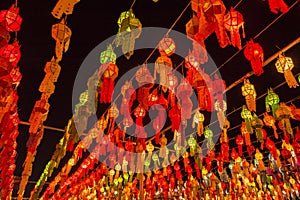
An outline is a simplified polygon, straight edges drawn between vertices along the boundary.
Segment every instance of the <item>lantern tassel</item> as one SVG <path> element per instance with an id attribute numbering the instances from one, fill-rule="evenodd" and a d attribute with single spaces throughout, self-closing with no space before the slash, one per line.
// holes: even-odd
<path id="1" fill-rule="evenodd" d="M 248 95 L 244 98 L 246 99 L 246 104 L 249 111 L 257 112 L 256 111 L 256 99 L 254 95 Z"/>
<path id="2" fill-rule="evenodd" d="M 287 83 L 290 88 L 295 88 L 299 86 L 299 85 L 296 80 L 294 76 L 291 71 L 292 70 L 285 70 L 284 72 L 284 76 Z"/>

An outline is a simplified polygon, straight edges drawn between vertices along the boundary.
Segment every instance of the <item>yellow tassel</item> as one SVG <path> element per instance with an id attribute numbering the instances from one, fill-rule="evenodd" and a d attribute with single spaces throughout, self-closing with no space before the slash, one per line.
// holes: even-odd
<path id="1" fill-rule="evenodd" d="M 299 86 L 299 85 L 296 80 L 294 76 L 291 71 L 292 70 L 287 70 L 285 71 L 284 72 L 284 76 L 289 87 L 292 88 L 292 87 L 295 88 Z"/>

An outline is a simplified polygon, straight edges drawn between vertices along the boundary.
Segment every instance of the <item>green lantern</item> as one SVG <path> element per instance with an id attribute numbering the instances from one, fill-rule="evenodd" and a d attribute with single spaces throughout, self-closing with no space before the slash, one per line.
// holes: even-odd
<path id="1" fill-rule="evenodd" d="M 280 100 L 278 95 L 271 89 L 270 90 L 269 88 L 268 93 L 265 99 L 266 109 L 267 112 L 270 112 L 270 108 L 271 106 L 273 116 L 275 117 L 276 116 L 275 113 L 278 107 Z"/>
<path id="2" fill-rule="evenodd" d="M 298 81 L 300 84 L 300 74 L 298 77 Z"/>
<path id="3" fill-rule="evenodd" d="M 241 118 L 245 120 L 247 130 L 249 133 L 253 133 L 253 130 L 251 125 L 251 121 L 253 117 L 252 116 L 251 111 L 249 111 L 245 105 L 243 105 L 241 114 Z"/>
<path id="4" fill-rule="evenodd" d="M 213 136 L 213 131 L 207 127 L 206 126 L 204 133 L 205 138 L 208 140 L 207 143 L 207 147 L 209 151 L 213 149 L 214 145 L 212 138 Z"/>
<path id="5" fill-rule="evenodd" d="M 100 62 L 101 64 L 110 63 L 110 62 L 115 64 L 116 62 L 116 54 L 114 53 L 112 45 L 110 44 L 105 51 L 101 52 L 100 57 Z"/>
<path id="6" fill-rule="evenodd" d="M 190 135 L 190 138 L 188 140 L 188 144 L 190 148 L 190 152 L 192 156 L 195 154 L 195 151 L 197 143 L 196 139 L 192 136 L 194 135 Z"/>

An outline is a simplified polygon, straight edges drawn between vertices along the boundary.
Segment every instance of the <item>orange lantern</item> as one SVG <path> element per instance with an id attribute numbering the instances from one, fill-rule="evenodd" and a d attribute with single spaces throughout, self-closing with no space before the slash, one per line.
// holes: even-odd
<path id="1" fill-rule="evenodd" d="M 51 13 L 55 18 L 59 19 L 61 18 L 63 14 L 69 15 L 73 13 L 73 9 L 76 3 L 77 3 L 81 0 L 59 0 L 55 6 Z"/>
<path id="2" fill-rule="evenodd" d="M 244 27 L 244 20 L 242 15 L 240 12 L 236 11 L 232 8 L 231 8 L 229 12 L 224 16 L 224 25 L 226 30 L 230 32 L 231 38 L 231 44 L 235 47 L 239 47 L 237 48 L 242 49 L 240 36 L 239 31 L 240 28 L 242 28 L 243 34 L 243 38 L 245 38 Z"/>
<path id="3" fill-rule="evenodd" d="M 275 123 L 276 123 L 276 122 L 273 116 L 269 115 L 268 113 L 264 113 L 264 117 L 263 120 L 266 126 L 272 127 L 272 130 L 273 128 L 275 138 L 278 139 L 278 135 L 276 130 L 277 130 Z"/>
<path id="4" fill-rule="evenodd" d="M 250 111 L 254 111 L 255 113 L 256 109 L 256 92 L 253 84 L 250 83 L 249 79 L 244 79 L 244 84 L 241 89 L 242 89 L 242 94 L 245 98 L 247 107 Z"/>

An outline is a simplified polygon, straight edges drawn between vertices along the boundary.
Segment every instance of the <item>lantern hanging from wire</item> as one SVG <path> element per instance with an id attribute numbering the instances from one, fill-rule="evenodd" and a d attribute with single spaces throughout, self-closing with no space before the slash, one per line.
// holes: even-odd
<path id="1" fill-rule="evenodd" d="M 243 38 L 245 38 L 244 25 L 244 20 L 242 15 L 240 12 L 236 11 L 232 8 L 231 8 L 229 12 L 224 16 L 224 25 L 227 31 L 229 31 L 231 36 L 231 44 L 239 49 L 242 49 L 241 42 L 240 34 L 239 33 L 239 29 L 242 28 L 243 34 Z"/>
<path id="2" fill-rule="evenodd" d="M 156 76 L 158 72 L 159 74 L 159 83 L 161 86 L 163 91 L 166 92 L 168 88 L 167 77 L 169 73 L 172 73 L 173 66 L 172 62 L 170 58 L 166 56 L 159 56 L 155 62 L 154 76 L 154 80 L 156 80 Z"/>
<path id="3" fill-rule="evenodd" d="M 244 52 L 244 56 L 247 57 L 245 58 L 251 62 L 251 66 L 253 71 L 255 75 L 259 76 L 264 72 L 263 68 L 264 56 L 264 52 L 262 48 L 259 43 L 254 43 L 253 39 L 251 38 L 249 42 L 247 42 Z"/>
<path id="4" fill-rule="evenodd" d="M 103 64 L 100 66 L 99 75 L 101 76 L 102 86 L 101 84 L 100 95 L 100 103 L 110 103 L 112 100 L 112 96 L 114 89 L 114 80 L 117 78 L 119 70 L 116 64 L 112 63 L 105 63 L 107 64 Z"/>
<path id="5" fill-rule="evenodd" d="M 187 23 L 185 27 L 186 27 L 186 34 L 188 38 L 195 40 L 195 37 L 199 30 L 199 18 L 195 15 L 192 16 L 192 17 Z"/>
<path id="6" fill-rule="evenodd" d="M 215 109 L 217 112 L 217 116 L 219 123 L 220 128 L 223 129 L 225 120 L 226 120 L 225 113 L 227 109 L 227 104 L 223 99 L 222 105 L 218 99 L 215 103 Z"/>
<path id="7" fill-rule="evenodd" d="M 293 136 L 293 130 L 291 126 L 290 119 L 291 115 L 291 111 L 290 109 L 285 103 L 281 102 L 278 107 L 275 113 L 275 119 L 279 121 L 279 128 L 285 133 L 283 134 L 288 134 L 292 136 Z"/>
<path id="8" fill-rule="evenodd" d="M 275 124 L 276 122 L 273 116 L 269 115 L 268 113 L 264 113 L 264 117 L 263 120 L 266 126 L 272 127 L 274 134 L 274 135 L 276 139 L 280 138 L 278 137 L 276 124 Z"/>
<path id="9" fill-rule="evenodd" d="M 192 128 L 196 127 L 195 126 L 195 123 L 198 124 L 197 132 L 198 136 L 201 136 L 203 134 L 204 130 L 203 123 L 205 118 L 203 114 L 198 110 L 197 110 L 194 115 L 192 124 Z"/>
<path id="10" fill-rule="evenodd" d="M 65 19 L 64 18 L 61 22 L 52 26 L 52 37 L 56 40 L 55 53 L 58 61 L 61 61 L 63 53 L 67 51 L 69 47 L 70 41 L 70 40 L 72 33 L 71 29 L 66 25 Z"/>
<path id="11" fill-rule="evenodd" d="M 190 97 L 192 96 L 193 92 L 193 90 L 189 83 L 184 79 L 181 79 L 181 82 L 177 88 L 177 97 L 179 98 L 181 106 L 181 109 L 185 112 L 181 112 L 181 119 L 184 121 L 191 118 L 192 112 L 192 110 L 193 104 Z"/>
<path id="12" fill-rule="evenodd" d="M 107 49 L 105 51 L 101 52 L 100 57 L 100 63 L 103 64 L 111 62 L 112 63 L 116 63 L 116 55 L 111 44 L 110 43 L 107 47 Z"/>
<path id="13" fill-rule="evenodd" d="M 253 133 L 253 130 L 251 125 L 251 121 L 253 117 L 252 116 L 251 111 L 249 111 L 245 105 L 243 105 L 241 114 L 241 118 L 245 120 L 246 127 L 248 132 L 251 133 Z"/>
<path id="14" fill-rule="evenodd" d="M 21 56 L 20 47 L 20 46 L 16 40 L 13 44 L 8 44 L 0 48 L 0 56 L 4 58 L 7 58 L 13 67 L 16 67 L 19 61 Z"/>
<path id="15" fill-rule="evenodd" d="M 278 14 L 278 10 L 279 11 L 283 13 L 287 13 L 289 10 L 289 8 L 283 0 L 269 0 L 268 3 L 269 1 L 269 5 L 271 12 L 272 12 L 276 14 Z"/>
<path id="16" fill-rule="evenodd" d="M 10 8 L 9 10 L 4 10 L 0 11 L 0 23 L 4 22 L 3 26 L 4 25 L 7 31 L 12 32 L 18 32 L 20 29 L 22 23 L 22 19 L 20 15 L 19 14 L 19 8 L 14 5 L 16 4 L 13 4 Z"/>
<path id="17" fill-rule="evenodd" d="M 264 124 L 263 125 L 263 121 L 259 118 L 258 117 L 255 113 L 253 113 L 251 122 L 251 126 L 253 127 L 256 134 L 257 141 L 261 143 L 261 149 L 263 149 L 264 141 L 266 138 L 266 131 L 262 128 Z"/>
<path id="18" fill-rule="evenodd" d="M 156 144 L 158 144 L 160 140 L 160 132 L 161 130 L 164 126 L 165 124 L 166 114 L 165 110 L 166 111 L 168 107 L 168 102 L 161 93 L 157 101 L 157 104 L 154 105 L 154 108 L 158 111 L 157 116 L 153 121 L 153 127 L 155 131 L 156 137 L 155 135 L 155 140 Z"/>
<path id="19" fill-rule="evenodd" d="M 158 46 L 159 54 L 160 52 L 161 56 L 170 56 L 175 52 L 176 48 L 176 47 L 175 43 L 173 39 L 167 36 L 167 37 L 162 38 L 159 43 Z"/>
<path id="20" fill-rule="evenodd" d="M 279 73 L 283 73 L 286 81 L 289 87 L 292 88 L 292 87 L 295 88 L 299 86 L 299 85 L 296 80 L 294 76 L 291 71 L 294 67 L 293 61 L 292 61 L 291 57 L 287 57 L 282 53 L 280 53 L 277 60 L 275 64 L 276 68 Z"/>
<path id="21" fill-rule="evenodd" d="M 138 138 L 141 142 L 144 147 L 144 149 L 146 148 L 145 139 L 147 138 L 147 134 L 144 129 L 143 120 L 143 119 L 146 115 L 146 111 L 145 108 L 140 105 L 139 105 L 135 108 L 134 113 L 135 118 L 136 116 L 136 128 L 135 132 L 136 132 Z"/>
<path id="22" fill-rule="evenodd" d="M 122 51 L 127 59 L 129 59 L 133 54 L 134 49 L 135 39 L 139 38 L 140 35 L 142 30 L 142 25 L 139 19 L 137 19 L 131 9 L 127 11 L 121 13 L 117 23 L 118 23 L 119 27 L 117 39 L 117 46 L 122 45 Z"/>
<path id="23" fill-rule="evenodd" d="M 170 107 L 172 107 L 176 104 L 175 89 L 175 88 L 178 84 L 178 79 L 176 75 L 174 73 L 170 72 L 171 73 L 167 74 L 167 86 L 169 90 L 168 99 L 168 101 L 170 105 Z"/>
<path id="24" fill-rule="evenodd" d="M 272 88 L 270 88 L 269 90 L 268 88 L 268 93 L 265 99 L 266 109 L 267 113 L 268 111 L 269 113 L 272 109 L 272 113 L 273 117 L 276 117 L 275 113 L 278 107 L 280 100 L 278 95 L 274 92 Z M 271 106 L 271 110 L 270 109 Z"/>
<path id="25" fill-rule="evenodd" d="M 213 131 L 207 127 L 206 127 L 204 132 L 204 136 L 207 140 L 207 145 L 208 151 L 211 151 L 214 147 L 215 143 L 214 145 L 213 138 Z"/>
<path id="26" fill-rule="evenodd" d="M 146 64 L 143 64 L 136 72 L 135 77 L 139 85 L 137 96 L 137 101 L 138 99 L 139 104 L 147 110 L 149 109 L 149 105 L 148 100 L 149 102 L 149 97 L 150 89 L 152 88 L 154 84 L 154 80 L 149 70 L 148 69 Z"/>
<path id="27" fill-rule="evenodd" d="M 242 94 L 245 98 L 247 107 L 250 111 L 254 111 L 255 113 L 256 109 L 256 92 L 253 84 L 250 83 L 249 79 L 244 79 L 244 84 L 241 89 L 242 90 Z"/>

